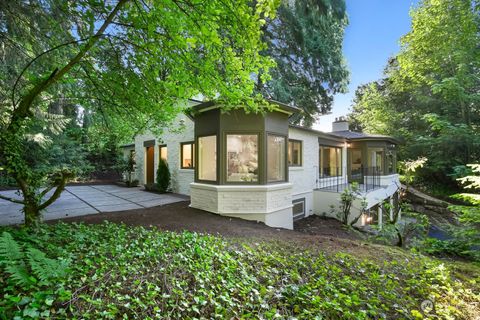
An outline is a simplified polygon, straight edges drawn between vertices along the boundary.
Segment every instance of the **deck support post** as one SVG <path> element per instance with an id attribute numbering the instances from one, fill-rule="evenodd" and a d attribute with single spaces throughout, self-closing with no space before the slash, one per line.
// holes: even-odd
<path id="1" fill-rule="evenodd" d="M 393 196 L 389 198 L 390 207 L 389 211 L 390 217 L 390 221 L 393 221 L 394 215 L 394 201 Z"/>
<path id="2" fill-rule="evenodd" d="M 378 225 L 380 229 L 382 229 L 383 221 L 383 206 L 381 205 L 379 205 L 377 211 L 378 209 Z"/>

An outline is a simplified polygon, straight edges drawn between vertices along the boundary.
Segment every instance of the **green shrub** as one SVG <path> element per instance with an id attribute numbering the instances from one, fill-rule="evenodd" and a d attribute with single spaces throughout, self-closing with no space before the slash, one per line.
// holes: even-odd
<path id="1" fill-rule="evenodd" d="M 478 262 L 480 262 L 480 206 L 451 206 L 448 208 L 458 214 L 459 225 L 444 225 L 443 227 L 449 238 L 445 240 L 430 240 L 423 243 L 423 250 L 430 254 L 459 256 L 465 258 Z"/>
<path id="2" fill-rule="evenodd" d="M 468 175 L 458 179 L 470 193 L 462 193 L 451 196 L 451 198 L 462 202 L 467 205 L 453 205 L 448 208 L 457 214 L 458 225 L 447 225 L 443 227 L 448 234 L 448 239 L 444 240 L 428 241 L 424 243 L 423 248 L 426 252 L 437 254 L 446 254 L 459 256 L 480 262 L 480 164 L 471 164 L 466 166 L 462 172 L 459 168 L 459 176 L 466 171 Z"/>
<path id="3" fill-rule="evenodd" d="M 424 240 L 427 236 L 430 224 L 427 216 L 423 214 L 411 211 L 409 205 L 401 205 L 402 211 L 401 218 L 398 217 L 392 221 L 388 217 L 382 226 L 376 226 L 378 233 L 375 237 L 376 240 L 387 244 L 392 244 L 401 247 L 408 247 L 412 242 L 416 244 Z M 386 203 L 384 206 L 389 210 L 390 206 Z"/>
<path id="4" fill-rule="evenodd" d="M 340 204 L 337 209 L 334 205 L 330 206 L 331 214 L 335 214 L 338 220 L 340 220 L 344 225 L 349 227 L 354 226 L 365 212 L 365 209 L 368 203 L 367 203 L 365 197 L 361 198 L 360 211 L 355 217 L 351 217 L 352 212 L 352 208 L 354 201 L 358 199 L 361 194 L 359 191 L 359 184 L 355 182 L 344 189 L 340 196 Z"/>
<path id="5" fill-rule="evenodd" d="M 129 180 L 125 181 L 125 185 L 128 187 L 137 187 L 139 184 L 139 180 L 137 179 L 133 179 L 135 180 L 127 181 Z"/>
<path id="6" fill-rule="evenodd" d="M 170 184 L 171 177 L 167 161 L 164 159 L 160 159 L 157 171 L 157 180 L 156 184 L 157 184 L 158 191 L 163 192 L 167 192 Z"/>

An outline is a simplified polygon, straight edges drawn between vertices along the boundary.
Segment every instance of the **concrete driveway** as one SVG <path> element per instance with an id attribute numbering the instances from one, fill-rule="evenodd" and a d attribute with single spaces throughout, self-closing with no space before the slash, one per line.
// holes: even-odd
<path id="1" fill-rule="evenodd" d="M 88 186 L 68 186 L 59 199 L 46 209 L 43 214 L 45 220 L 49 220 L 93 214 L 104 212 L 124 211 L 129 210 L 146 208 L 168 204 L 181 201 L 185 201 L 185 197 L 173 194 L 159 194 L 142 191 L 140 187 L 133 188 L 129 188 L 112 185 L 90 185 Z M 0 225 L 18 224 L 23 222 L 22 206 L 5 200 L 0 199 Z M 0 194 L 13 198 L 20 198 L 13 189 L 12 191 L 0 191 Z"/>

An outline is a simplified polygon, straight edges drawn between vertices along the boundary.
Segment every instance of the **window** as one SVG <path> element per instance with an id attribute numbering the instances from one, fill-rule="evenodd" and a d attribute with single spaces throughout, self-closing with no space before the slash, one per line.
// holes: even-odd
<path id="1" fill-rule="evenodd" d="M 160 146 L 159 147 L 159 153 L 160 159 L 162 159 L 166 161 L 167 161 L 167 147 L 166 145 L 162 145 Z"/>
<path id="2" fill-rule="evenodd" d="M 342 175 L 342 166 L 341 168 L 342 160 L 342 148 L 338 147 L 320 146 L 320 177 L 334 177 Z"/>
<path id="3" fill-rule="evenodd" d="M 372 170 L 374 169 L 377 174 L 381 174 L 383 171 L 383 158 L 384 150 L 381 148 L 369 148 L 368 151 L 368 155 L 369 159 L 368 160 L 369 166 Z"/>
<path id="4" fill-rule="evenodd" d="M 181 168 L 184 169 L 193 169 L 195 164 L 194 159 L 194 154 L 195 146 L 193 142 L 184 142 L 186 143 L 181 143 Z"/>
<path id="5" fill-rule="evenodd" d="M 388 150 L 386 154 L 386 160 L 385 158 L 386 164 L 386 166 L 387 172 L 385 173 L 392 174 L 396 173 L 395 162 L 395 151 L 393 150 Z"/>
<path id="6" fill-rule="evenodd" d="M 302 166 L 302 141 L 296 140 L 289 140 L 288 149 L 288 165 L 291 166 Z"/>
<path id="7" fill-rule="evenodd" d="M 198 137 L 198 179 L 200 180 L 217 181 L 217 172 L 216 141 L 217 140 L 215 135 L 212 136 Z"/>
<path id="8" fill-rule="evenodd" d="M 250 135 L 237 135 L 229 134 L 226 139 L 227 151 L 227 176 L 226 178 L 227 182 L 258 182 L 258 135 L 254 134 Z"/>
<path id="9" fill-rule="evenodd" d="M 363 183 L 362 168 L 362 153 L 361 149 L 350 149 L 350 175 L 351 175 L 350 179 L 353 181 L 360 182 L 358 183 Z"/>
<path id="10" fill-rule="evenodd" d="M 267 135 L 267 178 L 268 182 L 285 181 L 285 142 L 286 138 L 282 136 L 272 135 Z"/>
<path id="11" fill-rule="evenodd" d="M 305 217 L 305 198 L 300 198 L 302 199 L 297 199 L 292 201 L 292 202 L 293 208 L 292 206 L 293 219 L 294 221 L 302 218 Z"/>

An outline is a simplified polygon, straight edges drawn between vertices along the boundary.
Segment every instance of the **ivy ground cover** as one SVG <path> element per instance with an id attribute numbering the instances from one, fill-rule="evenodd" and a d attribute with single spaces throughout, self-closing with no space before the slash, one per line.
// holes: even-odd
<path id="1" fill-rule="evenodd" d="M 60 223 L 43 227 L 36 234 L 27 229 L 2 228 L 0 246 L 0 319 L 29 319 L 33 318 L 58 319 L 312 319 L 413 319 L 420 318 L 443 319 L 474 319 L 479 316 L 478 276 L 457 277 L 447 264 L 421 256 L 407 253 L 394 259 L 364 259 L 343 253 L 329 254 L 304 246 L 287 243 L 249 240 L 230 240 L 219 237 L 188 232 L 176 233 L 110 223 L 94 225 Z M 434 309 L 424 313 L 420 305 L 426 299 L 433 301 Z"/>

